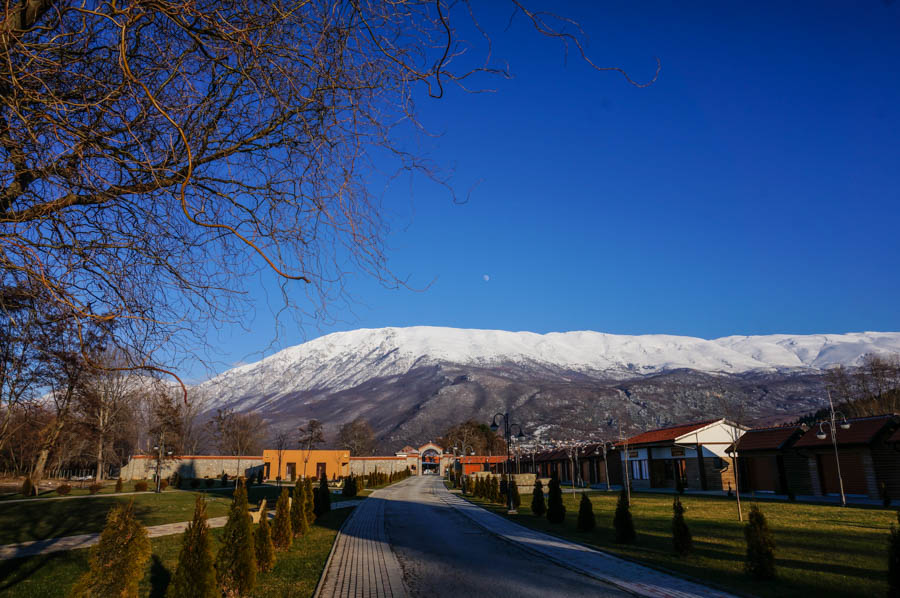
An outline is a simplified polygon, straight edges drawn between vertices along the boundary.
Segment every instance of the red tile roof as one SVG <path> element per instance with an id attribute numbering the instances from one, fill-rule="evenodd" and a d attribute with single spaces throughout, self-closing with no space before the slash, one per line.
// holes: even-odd
<path id="1" fill-rule="evenodd" d="M 702 428 L 719 420 L 715 419 L 657 429 L 642 433 L 627 440 L 629 446 L 658 443 L 672 441 L 679 437 Z M 620 442 L 615 446 L 623 446 L 626 442 Z"/>
<path id="2" fill-rule="evenodd" d="M 738 450 L 742 452 L 744 451 L 765 450 L 778 450 L 784 448 L 789 441 L 803 432 L 801 426 L 783 426 L 785 427 L 751 429 L 744 433 L 738 441 Z"/>
<path id="3" fill-rule="evenodd" d="M 849 419 L 850 428 L 846 430 L 842 429 L 839 423 L 836 430 L 838 444 L 848 445 L 853 444 L 871 444 L 877 435 L 888 425 L 897 421 L 896 415 L 885 415 L 863 418 Z M 797 448 L 827 446 L 831 444 L 831 435 L 830 424 L 826 424 L 822 428 L 826 435 L 824 439 L 818 439 L 816 435 L 819 431 L 819 425 L 813 425 L 793 446 Z"/>

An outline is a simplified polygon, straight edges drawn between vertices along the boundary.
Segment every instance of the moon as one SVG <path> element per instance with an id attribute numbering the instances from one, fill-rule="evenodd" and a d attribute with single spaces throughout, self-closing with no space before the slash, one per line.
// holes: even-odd
<path id="1" fill-rule="evenodd" d="M 489 282 L 490 278 L 491 277 L 487 274 L 484 274 L 483 277 L 482 277 L 485 282 Z"/>

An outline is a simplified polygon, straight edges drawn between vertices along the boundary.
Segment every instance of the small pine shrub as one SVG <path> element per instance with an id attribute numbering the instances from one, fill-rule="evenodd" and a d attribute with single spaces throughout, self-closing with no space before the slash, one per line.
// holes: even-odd
<path id="1" fill-rule="evenodd" d="M 182 481 L 182 476 L 177 472 L 173 472 L 173 473 L 169 482 L 170 485 L 175 488 L 180 488 Z"/>
<path id="2" fill-rule="evenodd" d="M 229 478 L 228 474 L 223 472 L 222 476 L 221 477 L 221 486 L 223 487 L 227 487 Z"/>
<path id="3" fill-rule="evenodd" d="M 684 516 L 685 509 L 681 503 L 679 497 L 676 496 L 673 501 L 673 547 L 676 554 L 680 556 L 686 556 L 692 551 L 692 535 L 685 521 Z"/>
<path id="4" fill-rule="evenodd" d="M 265 501 L 261 506 L 260 519 L 254 534 L 256 559 L 258 571 L 263 572 L 270 571 L 274 566 L 276 558 L 275 553 L 275 547 L 265 507 Z M 284 495 L 287 489 L 283 490 Z"/>
<path id="5" fill-rule="evenodd" d="M 304 505 L 304 512 L 306 516 L 308 526 L 311 526 L 314 522 L 316 518 L 315 509 L 315 492 L 310 478 L 306 478 L 303 480 L 305 500 Z"/>
<path id="6" fill-rule="evenodd" d="M 592 531 L 596 525 L 596 521 L 591 502 L 586 493 L 582 493 L 581 501 L 580 502 L 577 523 L 578 530 L 584 532 Z"/>
<path id="7" fill-rule="evenodd" d="M 116 493 L 121 493 L 123 490 L 123 481 L 120 476 L 116 481 L 115 490 Z"/>
<path id="8" fill-rule="evenodd" d="M 235 489 L 227 521 L 220 538 L 221 547 L 217 555 L 215 567 L 218 585 L 228 595 L 242 596 L 250 593 L 256 583 L 257 568 L 254 541 L 251 529 L 251 519 L 249 515 L 246 488 L 238 484 Z"/>
<path id="9" fill-rule="evenodd" d="M 160 491 L 166 490 L 169 484 L 168 480 L 166 479 L 161 479 L 159 487 L 160 487 Z"/>
<path id="10" fill-rule="evenodd" d="M 65 496 L 69 494 L 71 491 L 71 486 L 67 484 L 63 484 L 59 486 L 58 486 L 56 490 L 57 494 L 61 496 Z"/>
<path id="11" fill-rule="evenodd" d="M 30 497 L 36 495 L 35 487 L 30 477 L 26 476 L 23 482 L 20 490 L 21 494 L 25 497 Z"/>
<path id="12" fill-rule="evenodd" d="M 517 510 L 521 504 L 521 498 L 517 486 L 514 482 L 509 485 L 509 491 L 512 507 Z"/>
<path id="13" fill-rule="evenodd" d="M 744 529 L 747 548 L 745 570 L 749 575 L 758 580 L 767 580 L 774 579 L 776 574 L 774 552 L 775 544 L 763 513 L 759 509 L 754 503 L 751 507 L 748 522 Z"/>
<path id="14" fill-rule="evenodd" d="M 623 488 L 620 493 L 617 503 L 614 519 L 615 541 L 621 544 L 629 544 L 634 542 L 636 538 L 636 533 L 629 505 L 627 491 Z"/>
<path id="15" fill-rule="evenodd" d="M 291 516 L 289 510 L 289 492 L 287 488 L 283 488 L 276 503 L 275 519 L 274 519 L 272 535 L 274 546 L 280 550 L 285 550 L 291 547 L 294 535 L 291 522 Z"/>
<path id="16" fill-rule="evenodd" d="M 316 516 L 319 517 L 331 511 L 330 496 L 330 491 L 329 491 L 327 478 L 323 472 L 320 482 L 317 494 L 317 500 L 315 505 L 316 511 Z"/>
<path id="17" fill-rule="evenodd" d="M 879 486 L 879 491 L 882 501 L 883 506 L 886 508 L 890 507 L 892 500 L 889 490 L 885 482 L 882 481 Z"/>
<path id="18" fill-rule="evenodd" d="M 502 504 L 504 501 L 504 499 L 500 492 L 499 481 L 497 477 L 492 476 L 491 481 L 491 498 L 492 502 Z"/>
<path id="19" fill-rule="evenodd" d="M 475 491 L 475 483 L 473 478 L 470 475 L 467 479 L 465 487 L 466 489 L 466 493 L 470 495 L 474 495 Z"/>
<path id="20" fill-rule="evenodd" d="M 185 596 L 196 598 L 218 598 L 221 593 L 216 581 L 216 576 L 210 531 L 207 521 L 206 502 L 202 496 L 197 496 L 193 519 L 185 530 L 177 565 L 166 594 L 167 598 L 181 598 Z"/>
<path id="21" fill-rule="evenodd" d="M 290 510 L 290 515 L 292 530 L 295 537 L 304 536 L 309 530 L 309 525 L 304 508 L 306 503 L 306 492 L 304 483 L 298 478 L 294 487 Z"/>
<path id="22" fill-rule="evenodd" d="M 357 495 L 356 478 L 351 475 L 345 479 L 344 484 L 342 491 L 342 495 L 349 498 L 356 497 Z"/>
<path id="23" fill-rule="evenodd" d="M 532 495 L 531 509 L 534 514 L 539 517 L 543 516 L 546 512 L 546 506 L 545 504 L 542 481 L 536 480 L 534 485 L 534 489 Z"/>
<path id="24" fill-rule="evenodd" d="M 259 469 L 256 476 L 256 483 L 257 485 L 261 485 L 264 483 L 263 470 Z"/>
<path id="25" fill-rule="evenodd" d="M 137 492 L 143 492 L 147 491 L 148 487 L 148 483 L 147 482 L 142 480 L 143 481 L 139 481 L 134 484 L 134 491 Z"/>
<path id="26" fill-rule="evenodd" d="M 151 554 L 151 544 L 146 530 L 136 518 L 133 500 L 128 503 L 114 505 L 108 514 L 107 520 L 98 542 L 91 550 L 89 562 L 89 571 L 82 575 L 71 590 L 69 596 L 75 598 L 87 598 L 101 596 L 114 596 L 122 598 L 138 598 L 138 584 L 144 575 L 147 562 Z"/>
<path id="27" fill-rule="evenodd" d="M 98 493 L 102 490 L 103 486 L 102 484 L 94 483 L 95 484 L 91 484 L 88 488 L 89 492 L 89 494 L 94 495 Z"/>
<path id="28" fill-rule="evenodd" d="M 890 532 L 888 550 L 888 598 L 894 598 L 900 595 L 900 527 L 896 526 L 892 524 Z M 898 523 L 900 523 L 900 510 L 897 514 Z"/>
<path id="29" fill-rule="evenodd" d="M 216 481 L 212 478 L 209 478 L 205 479 L 205 486 L 208 488 L 212 488 L 215 482 Z"/>
<path id="30" fill-rule="evenodd" d="M 565 519 L 566 510 L 563 503 L 561 487 L 557 474 L 554 472 L 549 483 L 549 489 L 547 511 L 547 518 L 549 522 L 557 524 L 563 523 Z"/>

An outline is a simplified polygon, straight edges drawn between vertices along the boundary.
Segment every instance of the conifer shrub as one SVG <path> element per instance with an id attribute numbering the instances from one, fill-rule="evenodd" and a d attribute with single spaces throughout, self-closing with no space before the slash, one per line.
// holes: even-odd
<path id="1" fill-rule="evenodd" d="M 205 479 L 205 486 L 208 488 L 212 488 L 214 484 L 215 480 L 212 478 L 209 478 Z"/>
<path id="2" fill-rule="evenodd" d="M 36 495 L 35 487 L 32 480 L 29 476 L 26 476 L 23 482 L 20 490 L 21 494 L 25 497 L 30 497 Z"/>
<path id="3" fill-rule="evenodd" d="M 327 478 L 324 473 L 321 476 L 317 494 L 318 499 L 317 504 L 314 505 L 316 509 L 316 516 L 319 517 L 331 511 L 331 507 L 330 490 L 329 490 Z"/>
<path id="4" fill-rule="evenodd" d="M 137 492 L 144 492 L 148 490 L 148 484 L 146 481 L 142 480 L 134 483 L 134 491 Z"/>
<path id="5" fill-rule="evenodd" d="M 492 476 L 491 479 L 490 497 L 493 503 L 503 503 L 503 498 L 500 493 L 499 482 L 497 477 Z"/>
<path id="6" fill-rule="evenodd" d="M 900 527 L 896 526 L 892 523 L 890 532 L 888 550 L 888 598 L 894 598 L 900 596 Z M 898 523 L 900 523 L 900 510 L 897 514 Z"/>
<path id="7" fill-rule="evenodd" d="M 98 493 L 102 490 L 103 486 L 102 484 L 95 483 L 90 485 L 89 484 L 88 491 L 89 489 L 89 494 L 94 495 Z"/>
<path id="8" fill-rule="evenodd" d="M 883 480 L 879 485 L 879 491 L 882 501 L 883 506 L 886 508 L 890 507 L 892 500 L 889 490 L 885 482 Z"/>
<path id="9" fill-rule="evenodd" d="M 636 539 L 636 533 L 630 509 L 627 492 L 624 487 L 620 493 L 618 500 L 613 522 L 615 534 L 615 539 L 616 543 L 625 544 L 633 543 Z"/>
<path id="10" fill-rule="evenodd" d="M 256 476 L 256 484 L 261 486 L 264 482 L 263 470 L 259 469 Z"/>
<path id="11" fill-rule="evenodd" d="M 247 492 L 243 485 L 237 483 L 226 524 L 221 535 L 221 546 L 216 558 L 216 577 L 220 588 L 227 594 L 239 596 L 249 594 L 256 583 L 257 568 L 254 541 L 251 529 L 251 519 L 248 511 Z"/>
<path id="12" fill-rule="evenodd" d="M 673 518 L 672 522 L 673 530 L 673 547 L 676 554 L 680 556 L 686 556 L 692 551 L 692 535 L 685 521 L 684 516 L 685 509 L 681 503 L 680 498 L 676 496 L 673 501 Z"/>
<path id="13" fill-rule="evenodd" d="M 543 485 L 540 480 L 536 479 L 532 495 L 531 509 L 534 515 L 541 517 L 546 513 L 546 507 L 543 490 Z"/>
<path id="14" fill-rule="evenodd" d="M 304 481 L 304 493 L 305 497 L 304 508 L 304 512 L 306 516 L 308 526 L 311 526 L 314 522 L 316 518 L 315 509 L 315 492 L 310 478 L 306 478 Z"/>
<path id="15" fill-rule="evenodd" d="M 229 477 L 227 473 L 223 472 L 222 476 L 221 477 L 221 484 L 222 488 L 227 486 Z"/>
<path id="16" fill-rule="evenodd" d="M 577 521 L 577 527 L 579 531 L 586 532 L 592 531 L 596 525 L 596 519 L 593 510 L 592 504 L 586 493 L 582 493 Z"/>
<path id="17" fill-rule="evenodd" d="M 294 535 L 291 523 L 291 518 L 289 508 L 289 493 L 287 488 L 283 488 L 277 501 L 273 526 L 272 537 L 275 547 L 281 550 L 285 550 L 291 547 Z"/>
<path id="18" fill-rule="evenodd" d="M 258 571 L 263 572 L 270 571 L 274 566 L 276 558 L 275 553 L 275 547 L 269 523 L 264 500 L 261 506 L 260 520 L 254 533 L 255 552 Z M 284 489 L 283 494 L 288 490 Z"/>
<path id="19" fill-rule="evenodd" d="M 69 494 L 71 491 L 71 486 L 68 484 L 63 484 L 59 486 L 56 489 L 57 494 L 61 496 L 65 496 Z"/>
<path id="20" fill-rule="evenodd" d="M 344 485 L 342 491 L 342 495 L 349 498 L 356 497 L 357 495 L 356 479 L 352 474 L 345 479 Z"/>
<path id="21" fill-rule="evenodd" d="M 116 493 L 121 493 L 123 490 L 123 481 L 120 476 L 116 481 L 115 490 Z"/>
<path id="22" fill-rule="evenodd" d="M 169 481 L 168 484 L 175 488 L 181 488 L 182 476 L 177 472 L 173 472 Z"/>
<path id="23" fill-rule="evenodd" d="M 146 530 L 135 517 L 134 501 L 117 504 L 111 508 L 98 542 L 91 550 L 89 561 L 89 570 L 80 577 L 68 595 L 74 598 L 88 598 L 102 596 L 112 596 L 124 598 L 137 598 L 139 581 L 143 578 L 146 566 L 151 554 L 151 544 Z"/>
<path id="24" fill-rule="evenodd" d="M 303 536 L 309 531 L 309 526 L 304 509 L 306 499 L 305 494 L 305 486 L 302 481 L 298 478 L 295 484 L 290 509 L 290 515 L 292 531 L 295 537 Z"/>
<path id="25" fill-rule="evenodd" d="M 501 495 L 507 495 L 508 491 L 508 482 L 506 478 L 506 476 L 504 476 L 499 482 L 499 491 Z"/>
<path id="26" fill-rule="evenodd" d="M 550 523 L 561 524 L 565 519 L 566 510 L 563 503 L 561 487 L 557 474 L 554 472 L 551 477 L 549 485 L 547 512 L 547 518 Z"/>
<path id="27" fill-rule="evenodd" d="M 468 476 L 466 482 L 465 489 L 466 487 L 466 493 L 470 495 L 474 495 L 475 491 L 475 483 L 474 479 L 470 476 Z"/>
<path id="28" fill-rule="evenodd" d="M 512 508 L 517 510 L 521 504 L 521 498 L 517 486 L 514 482 L 509 485 L 509 493 L 511 501 Z"/>
<path id="29" fill-rule="evenodd" d="M 196 598 L 219 598 L 220 592 L 217 582 L 210 531 L 207 521 L 206 502 L 203 496 L 196 496 L 194 516 L 184 533 L 177 565 L 166 594 L 167 598 L 181 598 L 185 596 Z"/>
<path id="30" fill-rule="evenodd" d="M 751 506 L 748 522 L 744 529 L 747 548 L 745 567 L 746 573 L 756 579 L 761 580 L 774 579 L 776 574 L 774 551 L 775 545 L 765 517 L 756 504 Z"/>

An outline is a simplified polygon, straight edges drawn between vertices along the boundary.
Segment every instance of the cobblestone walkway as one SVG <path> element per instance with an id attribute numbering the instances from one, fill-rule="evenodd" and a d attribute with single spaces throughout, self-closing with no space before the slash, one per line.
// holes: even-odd
<path id="1" fill-rule="evenodd" d="M 524 527 L 475 505 L 451 493 L 441 483 L 436 492 L 446 504 L 456 509 L 481 527 L 503 539 L 540 554 L 565 567 L 606 582 L 636 595 L 652 598 L 736 598 L 729 594 L 613 556 L 609 554 Z"/>
<path id="2" fill-rule="evenodd" d="M 98 533 L 67 536 L 0 546 L 0 560 L 39 555 L 90 547 L 97 543 L 99 537 Z M 190 522 L 184 521 L 147 527 L 148 535 L 152 538 L 182 533 Z M 366 501 L 362 500 L 349 500 L 332 503 L 332 509 L 353 507 Z M 223 527 L 227 520 L 226 516 L 208 519 L 209 527 L 214 528 Z M 268 514 L 270 519 L 275 517 L 271 509 Z"/>
<path id="3" fill-rule="evenodd" d="M 398 561 L 391 548 L 386 534 L 384 513 L 385 501 L 377 497 L 380 491 L 376 491 L 357 508 L 346 521 L 336 539 L 324 573 L 323 580 L 313 598 L 405 598 L 407 594 L 402 578 L 402 572 Z"/>

